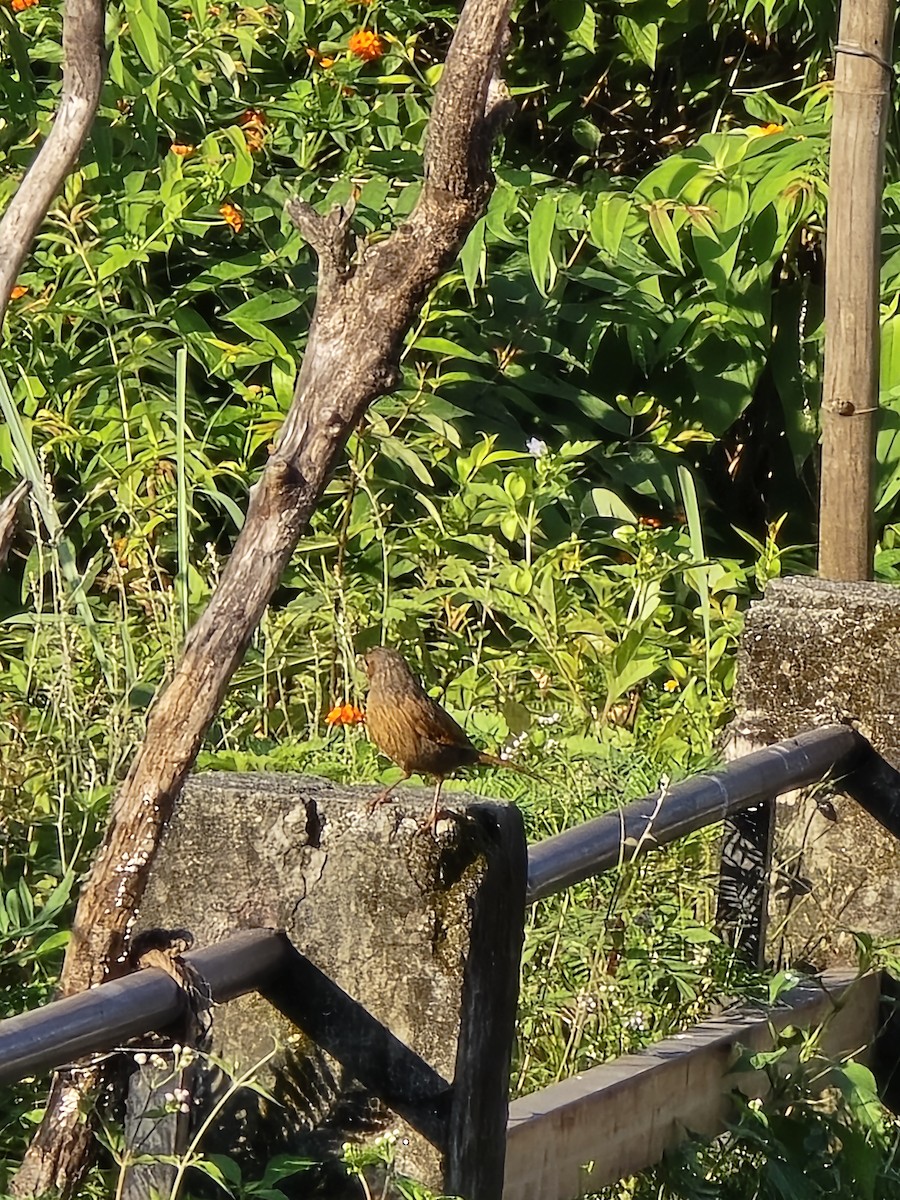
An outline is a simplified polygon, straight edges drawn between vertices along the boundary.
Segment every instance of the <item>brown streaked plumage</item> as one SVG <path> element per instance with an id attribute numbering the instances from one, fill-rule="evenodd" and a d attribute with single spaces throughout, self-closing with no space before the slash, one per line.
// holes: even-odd
<path id="1" fill-rule="evenodd" d="M 396 650 L 377 646 L 365 655 L 369 686 L 366 708 L 366 725 L 371 739 L 383 754 L 394 761 L 404 772 L 403 778 L 382 791 L 370 804 L 370 812 L 386 801 L 394 789 L 412 774 L 429 774 L 436 778 L 433 806 L 426 828 L 433 828 L 439 814 L 439 801 L 443 780 L 461 768 L 478 764 L 508 767 L 527 776 L 533 774 L 517 765 L 479 751 L 471 742 L 465 732 L 443 708 L 428 696 L 404 659 Z"/>

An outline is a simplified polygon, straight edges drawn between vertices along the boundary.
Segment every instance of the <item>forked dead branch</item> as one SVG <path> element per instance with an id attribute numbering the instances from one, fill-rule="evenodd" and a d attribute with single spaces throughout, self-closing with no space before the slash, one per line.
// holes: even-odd
<path id="1" fill-rule="evenodd" d="M 79 902 L 62 978 L 62 992 L 68 995 L 106 979 L 122 963 L 131 919 L 140 900 L 161 833 L 225 692 L 351 432 L 372 401 L 395 387 L 403 339 L 426 295 L 455 258 L 485 205 L 492 186 L 490 160 L 492 143 L 509 103 L 499 74 L 506 43 L 510 0 L 466 0 L 436 93 L 425 152 L 423 189 L 407 222 L 373 246 L 353 238 L 350 209 L 322 216 L 300 201 L 289 205 L 289 215 L 319 257 L 319 287 L 308 343 L 288 415 L 268 463 L 251 493 L 246 520 L 215 595 L 191 632 L 171 681 L 150 710 L 146 734 L 116 799 L 102 846 Z M 0 294 L 7 296 L 29 243 L 83 140 L 99 89 L 100 0 L 68 0 L 65 17 L 66 70 L 82 102 L 61 107 L 54 132 L 70 152 L 29 203 L 37 218 L 26 228 L 13 201 L 0 233 Z M 12 1189 L 18 1197 L 71 1189 L 83 1169 L 91 1138 L 82 1114 L 87 1096 L 101 1085 L 101 1070 L 90 1068 L 56 1076 L 46 1116 Z M 95 73 L 86 68 L 90 48 Z"/>

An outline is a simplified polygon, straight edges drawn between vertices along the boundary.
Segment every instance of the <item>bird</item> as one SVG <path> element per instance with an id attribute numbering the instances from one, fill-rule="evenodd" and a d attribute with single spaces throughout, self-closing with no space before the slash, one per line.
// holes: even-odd
<path id="1" fill-rule="evenodd" d="M 444 779 L 462 768 L 475 765 L 506 767 L 533 778 L 540 778 L 519 765 L 480 751 L 452 717 L 428 695 L 402 655 L 392 648 L 381 646 L 369 650 L 364 657 L 369 683 L 365 720 L 369 735 L 379 751 L 403 769 L 403 777 L 383 790 L 369 805 L 370 813 L 386 802 L 394 789 L 415 773 L 434 776 L 436 782 L 431 813 L 423 829 L 433 830 L 440 815 L 439 802 Z"/>

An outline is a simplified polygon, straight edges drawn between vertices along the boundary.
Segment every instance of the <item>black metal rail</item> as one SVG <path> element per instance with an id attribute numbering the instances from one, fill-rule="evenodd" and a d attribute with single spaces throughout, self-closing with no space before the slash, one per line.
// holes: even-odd
<path id="1" fill-rule="evenodd" d="M 769 800 L 786 791 L 812 784 L 831 774 L 850 774 L 870 745 L 849 726 L 837 725 L 820 728 L 747 755 L 720 769 L 691 778 L 563 832 L 531 847 L 528 856 L 528 898 L 531 903 L 624 863 L 755 804 Z"/>
<path id="2" fill-rule="evenodd" d="M 69 1063 L 87 1055 L 109 1051 L 138 1036 L 168 1028 L 185 1015 L 185 992 L 174 978 L 159 968 L 146 969 L 0 1022 L 0 1083 L 7 1083 Z M 248 930 L 184 957 L 210 988 L 212 1001 L 221 1003 L 264 986 L 292 948 L 285 934 L 271 930 Z"/>
<path id="3" fill-rule="evenodd" d="M 874 751 L 867 741 L 847 726 L 828 726 L 753 753 L 721 769 L 692 778 L 532 846 L 528 855 L 528 900 L 535 901 L 749 807 L 830 776 L 890 830 L 900 837 L 900 775 Z M 87 1055 L 112 1051 L 134 1037 L 167 1029 L 185 1015 L 185 994 L 176 980 L 161 969 L 148 968 L 82 993 L 0 1022 L 0 1083 L 7 1083 L 72 1062 Z M 297 954 L 285 934 L 270 930 L 249 930 L 184 957 L 209 987 L 212 1000 L 218 1004 L 255 989 L 266 994 Z"/>

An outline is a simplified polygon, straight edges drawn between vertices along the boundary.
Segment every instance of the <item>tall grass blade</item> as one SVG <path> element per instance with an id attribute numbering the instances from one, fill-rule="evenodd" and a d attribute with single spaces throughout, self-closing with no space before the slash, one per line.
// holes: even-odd
<path id="1" fill-rule="evenodd" d="M 175 393 L 177 497 L 176 522 L 177 544 L 177 572 L 176 585 L 181 613 L 182 635 L 186 637 L 190 621 L 189 606 L 189 537 L 190 517 L 187 494 L 186 427 L 186 385 L 187 349 L 183 346 L 176 354 L 176 389 Z"/>
<path id="2" fill-rule="evenodd" d="M 684 573 L 699 595 L 705 643 L 705 668 L 707 692 L 710 688 L 711 618 L 709 581 L 710 569 L 706 559 L 701 519 L 696 487 L 692 476 L 687 467 L 679 465 L 677 472 L 687 524 L 692 555 L 696 565 Z"/>
<path id="3" fill-rule="evenodd" d="M 0 369 L 0 411 L 9 429 L 15 455 L 22 475 L 31 485 L 32 495 L 48 535 L 51 551 L 56 554 L 61 574 L 70 590 L 71 597 L 80 618 L 91 640 L 94 652 L 108 685 L 112 690 L 113 682 L 109 662 L 100 640 L 97 625 L 84 586 L 84 580 L 78 569 L 73 545 L 65 534 L 33 446 L 28 428 L 21 416 L 4 373 Z"/>

